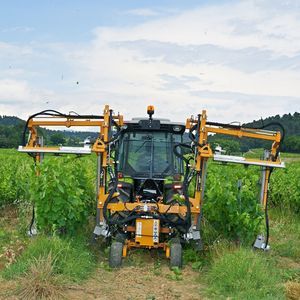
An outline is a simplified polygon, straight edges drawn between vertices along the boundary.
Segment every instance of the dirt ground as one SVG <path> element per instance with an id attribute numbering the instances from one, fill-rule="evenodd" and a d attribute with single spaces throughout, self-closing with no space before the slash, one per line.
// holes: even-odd
<path id="1" fill-rule="evenodd" d="M 107 269 L 106 259 L 100 263 L 89 279 L 79 284 L 64 284 L 62 291 L 66 299 L 107 299 L 111 300 L 118 299 L 130 299 L 161 300 L 178 299 L 186 300 L 203 299 L 200 295 L 201 291 L 201 286 L 200 273 L 195 271 L 189 266 L 185 266 L 181 273 L 177 276 L 168 266 L 168 262 L 163 253 L 148 251 L 142 252 L 132 250 L 128 258 L 124 259 L 124 264 L 122 268 L 115 270 Z M 0 270 L 4 268 L 7 261 L 7 255 L 12 254 L 12 261 L 21 253 L 25 246 L 23 240 L 19 240 L 18 227 L 18 215 L 15 207 L 8 207 L 4 213 L 0 211 L 0 223 L 13 237 L 12 241 L 8 246 L 8 252 L 0 258 Z M 18 286 L 18 281 L 7 281 L 0 278 L 0 300 L 5 299 L 9 300 L 22 298 L 17 296 Z M 107 256 L 103 251 L 100 255 Z"/>
<path id="2" fill-rule="evenodd" d="M 192 300 L 197 299 L 201 299 L 200 294 L 200 284 L 196 281 L 199 277 L 199 273 L 196 273 L 187 268 L 183 272 L 183 279 L 178 281 L 170 279 L 166 276 L 171 273 L 167 267 L 163 267 L 161 271 L 161 275 L 155 275 L 150 269 L 139 267 L 125 267 L 119 270 L 109 272 L 98 269 L 92 278 L 81 287 L 70 287 L 66 292 L 66 296 L 71 299 L 144 299 L 151 300 L 161 299 L 165 300 L 174 299 L 188 299 Z"/>
<path id="3" fill-rule="evenodd" d="M 182 279 L 178 280 L 170 278 L 173 273 L 167 266 L 162 266 L 159 275 L 155 274 L 152 269 L 145 267 L 131 267 L 124 267 L 118 270 L 108 271 L 102 268 L 98 268 L 89 280 L 80 285 L 66 285 L 63 289 L 63 293 L 66 299 L 73 299 L 77 300 L 86 299 L 101 299 L 106 300 L 122 299 L 169 300 L 174 299 L 189 300 L 204 299 L 201 295 L 201 286 L 199 277 L 199 273 L 193 271 L 190 267 L 186 267 L 182 272 Z M 0 279 L 0 299 L 4 299 L 11 300 L 20 298 L 16 296 L 17 284 L 11 281 L 5 281 Z"/>

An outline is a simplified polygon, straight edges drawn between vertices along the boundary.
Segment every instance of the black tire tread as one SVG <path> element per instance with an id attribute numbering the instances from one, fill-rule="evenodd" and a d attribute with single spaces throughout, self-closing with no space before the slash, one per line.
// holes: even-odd
<path id="1" fill-rule="evenodd" d="M 117 268 L 121 266 L 122 262 L 122 261 L 123 243 L 122 243 L 118 241 L 113 241 L 110 248 L 109 257 L 109 266 L 112 268 Z"/>
<path id="2" fill-rule="evenodd" d="M 182 268 L 182 245 L 179 243 L 172 243 L 170 247 L 170 266 L 171 268 L 175 267 Z"/>

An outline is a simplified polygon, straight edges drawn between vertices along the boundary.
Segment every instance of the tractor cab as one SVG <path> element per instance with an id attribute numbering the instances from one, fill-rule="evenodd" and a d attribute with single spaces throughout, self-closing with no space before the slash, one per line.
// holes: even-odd
<path id="1" fill-rule="evenodd" d="M 183 175 L 183 164 L 182 159 L 175 155 L 174 150 L 175 145 L 182 142 L 182 138 L 185 128 L 183 124 L 172 123 L 168 120 L 158 120 L 152 119 L 134 119 L 126 123 L 126 128 L 120 136 L 118 159 L 119 163 L 118 168 L 118 189 L 126 187 L 128 194 L 141 197 L 142 200 L 157 201 L 157 198 L 162 196 L 167 188 L 169 183 L 182 181 Z"/>

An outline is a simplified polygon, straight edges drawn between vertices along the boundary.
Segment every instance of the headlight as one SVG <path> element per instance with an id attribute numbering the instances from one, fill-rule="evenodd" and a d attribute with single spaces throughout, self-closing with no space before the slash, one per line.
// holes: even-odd
<path id="1" fill-rule="evenodd" d="M 173 127 L 173 131 L 176 132 L 180 132 L 182 130 L 182 126 L 176 125 L 174 126 Z"/>

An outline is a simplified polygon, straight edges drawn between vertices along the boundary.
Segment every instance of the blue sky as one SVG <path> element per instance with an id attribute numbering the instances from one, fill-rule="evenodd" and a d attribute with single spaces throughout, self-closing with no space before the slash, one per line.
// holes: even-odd
<path id="1" fill-rule="evenodd" d="M 104 104 L 109 104 L 117 111 L 123 112 L 126 118 L 144 115 L 147 104 L 154 104 L 158 115 L 180 121 L 207 108 L 210 120 L 227 121 L 248 121 L 271 115 L 300 111 L 300 1 L 258 1 L 254 0 L 240 1 L 99 1 L 29 1 L 2 1 L 0 15 L 0 115 L 17 115 L 23 118 L 39 110 L 50 108 L 66 112 L 73 110 L 82 113 L 100 113 Z"/>
<path id="2" fill-rule="evenodd" d="M 123 26 L 127 27 L 135 25 L 148 20 L 164 16 L 175 15 L 186 9 L 208 5 L 208 1 L 191 0 L 187 1 L 175 0 L 154 0 L 144 1 L 132 0 L 126 1 L 90 0 L 86 1 L 80 0 L 66 0 L 62 1 L 56 0 L 34 1 L 12 0 L 1 4 L 2 8 L 0 13 L 1 39 L 8 42 L 29 42 L 33 40 L 44 42 L 86 42 L 93 38 L 92 30 L 97 27 L 104 26 L 110 26 L 114 27 Z M 222 1 L 209 1 L 210 4 L 215 3 L 222 3 Z"/>

